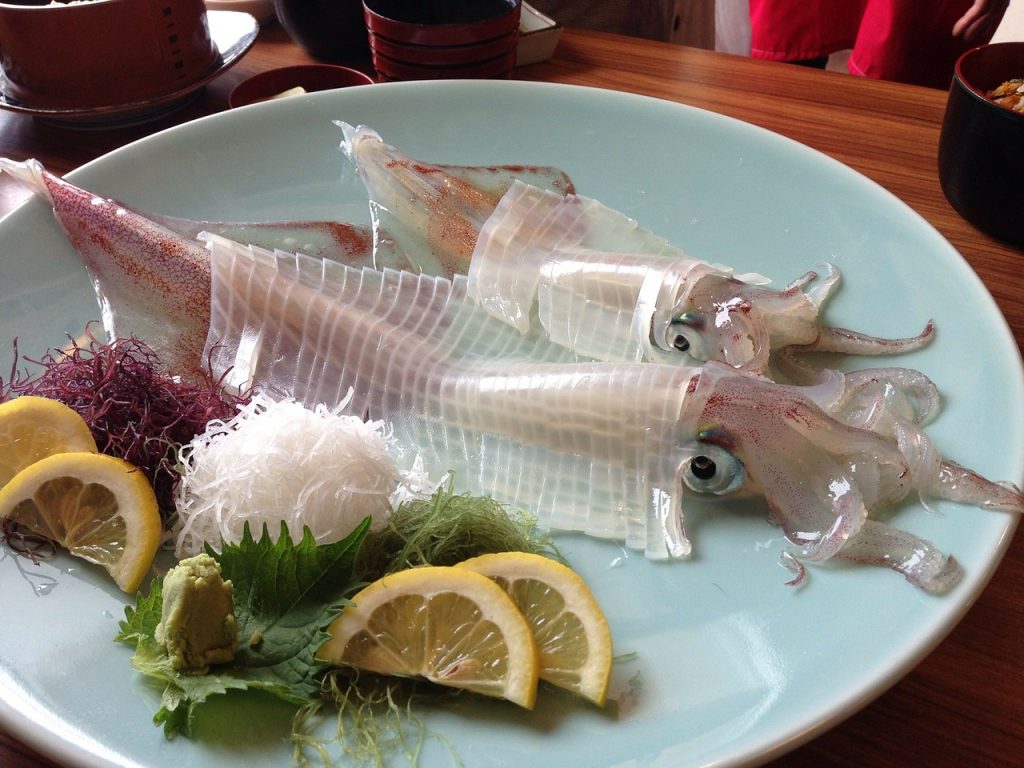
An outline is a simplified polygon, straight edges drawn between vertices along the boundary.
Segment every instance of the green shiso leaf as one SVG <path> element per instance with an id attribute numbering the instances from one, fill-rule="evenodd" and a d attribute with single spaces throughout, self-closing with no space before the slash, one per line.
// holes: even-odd
<path id="1" fill-rule="evenodd" d="M 154 580 L 148 595 L 138 594 L 136 607 L 126 606 L 125 611 L 126 618 L 119 622 L 119 632 L 115 638 L 118 641 L 129 643 L 154 638 L 157 625 L 161 619 L 162 603 L 162 580 Z"/>
<path id="2" fill-rule="evenodd" d="M 309 528 L 305 528 L 302 540 L 294 546 L 284 523 L 276 543 L 272 542 L 265 527 L 260 541 L 255 541 L 246 527 L 239 545 L 225 545 L 221 554 L 208 550 L 220 562 L 223 578 L 232 580 L 236 622 L 239 628 L 240 645 L 234 662 L 250 669 L 264 669 L 308 698 L 319 690 L 319 681 L 314 679 L 315 672 L 324 666 L 313 658 L 315 651 L 328 636 L 323 629 L 338 613 L 359 584 L 351 577 L 355 555 L 371 523 L 368 517 L 350 536 L 334 544 L 317 545 Z"/>
<path id="3" fill-rule="evenodd" d="M 315 651 L 328 636 L 324 629 L 348 602 L 347 597 L 361 585 L 352 577 L 354 557 L 369 527 L 369 518 L 343 540 L 319 546 L 307 527 L 298 543 L 293 542 L 284 523 L 276 543 L 271 538 L 265 525 L 260 540 L 254 540 L 247 526 L 238 545 L 224 545 L 222 553 L 209 552 L 221 565 L 223 578 L 232 581 L 235 615 L 239 630 L 239 647 L 233 662 L 215 666 L 208 674 L 190 675 L 174 670 L 164 648 L 154 639 L 162 608 L 162 583 L 155 581 L 148 595 L 140 595 L 135 608 L 127 607 L 116 640 L 136 645 L 133 668 L 165 685 L 160 709 L 154 717 L 169 739 L 179 733 L 190 735 L 198 707 L 210 696 L 233 690 L 260 689 L 299 706 L 312 700 L 320 691 L 319 676 L 325 665 L 314 658 Z"/>

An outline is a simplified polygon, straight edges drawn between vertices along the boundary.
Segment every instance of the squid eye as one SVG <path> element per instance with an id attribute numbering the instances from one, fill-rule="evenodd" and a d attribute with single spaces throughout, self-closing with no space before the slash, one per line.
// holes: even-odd
<path id="1" fill-rule="evenodd" d="M 655 344 L 663 350 L 686 353 L 696 358 L 702 348 L 700 329 L 703 324 L 700 316 L 692 316 L 687 314 L 675 317 L 664 326 L 663 331 L 659 338 L 654 339 Z"/>
<path id="2" fill-rule="evenodd" d="M 666 337 L 667 345 L 676 350 L 682 352 L 688 352 L 691 348 L 692 344 L 690 338 L 688 338 L 688 333 L 692 333 L 692 329 L 685 327 L 680 327 L 680 324 L 675 323 L 671 323 L 667 332 Z"/>
<path id="3" fill-rule="evenodd" d="M 743 464 L 737 457 L 720 447 L 712 444 L 702 444 L 697 454 L 686 459 L 680 466 L 680 479 L 689 489 L 698 493 L 720 495 L 735 491 L 743 483 L 745 476 Z"/>

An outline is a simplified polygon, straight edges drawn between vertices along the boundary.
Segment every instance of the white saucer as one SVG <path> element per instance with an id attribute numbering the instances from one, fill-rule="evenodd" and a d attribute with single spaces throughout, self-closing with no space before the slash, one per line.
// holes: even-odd
<path id="1" fill-rule="evenodd" d="M 277 18 L 273 0 L 204 0 L 206 7 L 211 10 L 232 11 L 237 11 L 249 13 L 254 16 L 262 26 Z"/>
<path id="2" fill-rule="evenodd" d="M 83 128 L 110 128 L 142 123 L 157 119 L 185 106 L 200 93 L 205 85 L 232 67 L 253 45 L 259 31 L 258 21 L 250 13 L 209 10 L 207 14 L 211 38 L 220 55 L 215 65 L 203 75 L 183 88 L 145 100 L 117 105 L 76 109 L 70 108 L 34 107 L 14 101 L 3 92 L 4 80 L 0 72 L 0 107 L 70 127 Z"/>

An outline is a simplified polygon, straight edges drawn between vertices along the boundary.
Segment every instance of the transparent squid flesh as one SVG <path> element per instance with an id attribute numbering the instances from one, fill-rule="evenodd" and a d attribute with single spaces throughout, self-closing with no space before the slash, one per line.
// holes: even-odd
<path id="1" fill-rule="evenodd" d="M 268 247 L 296 248 L 317 257 L 341 260 L 356 265 L 373 264 L 373 240 L 369 227 L 324 221 L 231 223 L 199 221 L 140 211 L 112 198 L 103 198 L 51 174 L 37 161 L 16 162 L 0 158 L 0 167 L 51 202 L 56 220 L 84 261 L 94 285 L 106 336 L 111 340 L 133 335 L 145 341 L 158 355 L 168 371 L 186 378 L 202 374 L 201 354 L 209 326 L 210 267 L 208 250 L 195 239 L 199 232 L 210 231 Z M 399 256 L 392 265 L 403 269 L 406 264 Z"/>
<path id="2" fill-rule="evenodd" d="M 694 259 L 624 215 L 592 199 L 577 195 L 559 196 L 518 183 L 511 187 L 481 231 L 469 270 L 471 296 L 491 312 L 522 331 L 534 318 L 532 312 L 556 342 L 601 359 L 644 359 L 695 365 L 712 359 L 761 373 L 767 368 L 770 350 L 776 347 L 815 341 L 818 306 L 797 284 L 781 292 L 757 287 L 765 279 L 755 275 L 743 276 L 749 283 L 732 275 L 730 269 Z"/>
<path id="3" fill-rule="evenodd" d="M 730 268 L 698 261 L 621 213 L 580 195 L 561 195 L 515 182 L 481 229 L 468 271 L 470 295 L 490 312 L 523 332 L 531 322 L 540 322 L 556 342 L 600 359 L 643 359 L 690 364 L 716 360 L 747 371 L 766 372 L 772 351 L 795 345 L 811 350 L 867 354 L 884 354 L 910 350 L 926 342 L 932 331 L 906 339 L 881 339 L 819 323 L 820 310 L 839 282 L 839 272 L 830 266 L 824 278 L 815 285 L 817 274 L 812 271 L 780 290 L 763 287 L 767 279 L 755 274 L 735 275 Z"/>
<path id="4" fill-rule="evenodd" d="M 369 196 L 375 241 L 396 248 L 414 262 L 411 271 L 448 276 L 466 272 L 480 229 L 513 183 L 520 182 L 561 196 L 575 191 L 572 181 L 564 171 L 549 166 L 525 165 L 458 166 L 434 164 L 415 159 L 386 142 L 372 129 L 336 121 L 343 133 L 342 150 L 352 163 Z M 388 264 L 377 263 L 379 269 Z"/>
<path id="5" fill-rule="evenodd" d="M 146 341 L 157 353 L 168 369 L 185 376 L 195 375 L 200 369 L 201 355 L 209 322 L 209 256 L 201 244 L 184 238 L 151 219 L 112 200 L 104 199 L 49 174 L 36 160 L 19 163 L 0 159 L 0 168 L 27 184 L 52 203 L 57 221 L 83 260 L 92 279 L 99 303 L 104 329 L 111 339 L 135 335 Z"/>
<path id="6" fill-rule="evenodd" d="M 909 375 L 905 394 L 879 397 L 877 390 L 900 384 L 905 374 L 881 372 L 874 379 L 830 380 L 814 388 L 784 385 L 714 362 L 695 370 L 676 365 L 588 361 L 551 342 L 535 328 L 523 334 L 479 309 L 468 297 L 465 277 L 448 280 L 392 271 L 354 270 L 337 264 L 250 248 L 209 236 L 213 262 L 213 309 L 209 348 L 216 370 L 241 386 L 253 386 L 310 403 L 337 403 L 352 390 L 354 409 L 391 423 L 409 462 L 417 454 L 438 471 L 453 470 L 460 488 L 485 493 L 535 513 L 542 526 L 621 540 L 653 557 L 685 556 L 690 550 L 683 519 L 685 495 L 713 496 L 749 492 L 760 494 L 796 549 L 795 558 L 814 562 L 838 556 L 894 567 L 924 589 L 945 589 L 955 581 L 955 560 L 919 554 L 935 550 L 929 543 L 869 519 L 870 512 L 916 492 L 1019 513 L 1024 506 L 1020 492 L 959 471 L 952 462 L 919 461 L 921 455 L 939 458 L 917 423 L 930 417 L 929 386 Z M 865 417 L 872 404 L 891 410 L 885 417 Z"/>
<path id="7" fill-rule="evenodd" d="M 336 263 L 243 247 L 215 236 L 206 236 L 213 256 L 213 303 L 208 349 L 215 372 L 236 386 L 254 385 L 272 395 L 291 396 L 307 404 L 338 403 L 352 390 L 352 411 L 391 422 L 398 443 L 408 447 L 409 454 L 399 459 L 411 463 L 417 454 L 438 471 L 454 470 L 458 486 L 531 509 L 542 526 L 620 540 L 656 559 L 688 553 L 675 487 L 679 453 L 676 444 L 690 381 L 699 371 L 682 367 L 584 361 L 538 334 L 520 334 L 465 299 L 465 277 L 449 280 L 405 272 L 350 269 Z"/>
<path id="8" fill-rule="evenodd" d="M 48 173 L 38 161 L 17 162 L 0 157 L 0 171 L 8 173 L 51 202 L 56 219 L 86 264 L 96 291 L 105 332 L 110 339 L 134 335 L 144 340 L 155 350 L 170 372 L 190 378 L 201 370 L 201 352 L 208 326 L 210 281 L 208 252 L 195 240 L 200 232 L 211 232 L 245 243 L 344 262 L 350 265 L 412 270 L 443 274 L 446 269 L 430 255 L 429 245 L 412 242 L 413 251 L 407 254 L 398 243 L 369 226 L 330 221 L 231 222 L 196 220 L 138 210 L 115 199 L 101 197 Z M 446 200 L 472 199 L 489 211 L 516 177 L 553 189 L 572 190 L 571 180 L 557 168 L 522 166 L 429 166 L 419 163 L 415 170 L 422 174 L 432 169 L 430 177 L 448 191 Z M 468 248 L 461 271 L 468 266 Z"/>
<path id="9" fill-rule="evenodd" d="M 616 252 L 648 257 L 647 264 L 663 258 L 674 261 L 686 258 L 684 253 L 663 239 L 640 227 L 638 223 L 592 199 L 578 195 L 558 194 L 517 182 L 509 188 L 481 229 L 468 270 L 470 296 L 489 312 L 522 332 L 529 327 L 544 271 L 557 280 L 559 262 L 566 258 L 575 259 L 583 269 L 570 284 L 585 293 L 614 299 L 613 309 L 629 310 L 636 306 L 637 293 L 644 276 L 644 261 L 636 257 L 619 272 L 614 263 L 603 269 L 601 256 Z M 597 286 L 589 289 L 586 283 L 588 267 L 593 269 Z M 623 289 L 609 293 L 600 287 L 620 281 Z M 601 251 L 593 256 L 586 255 L 587 250 Z"/>

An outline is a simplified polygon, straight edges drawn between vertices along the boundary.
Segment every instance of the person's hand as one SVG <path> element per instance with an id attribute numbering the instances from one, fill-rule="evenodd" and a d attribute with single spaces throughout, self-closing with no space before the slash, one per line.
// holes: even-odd
<path id="1" fill-rule="evenodd" d="M 1008 6 L 1010 0 L 975 0 L 971 6 L 960 19 L 955 22 L 952 31 L 953 36 L 967 44 L 972 45 L 988 42 L 1003 17 Z"/>

